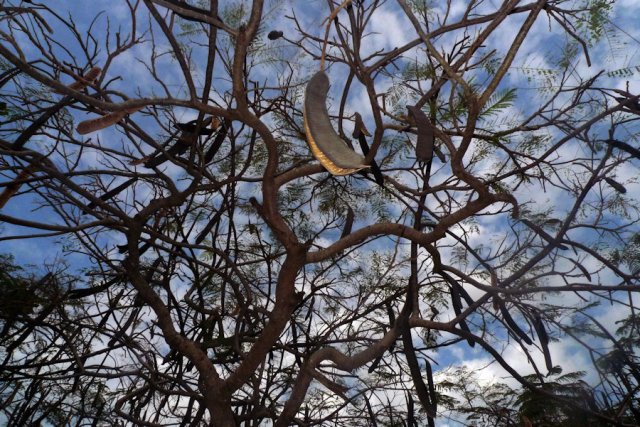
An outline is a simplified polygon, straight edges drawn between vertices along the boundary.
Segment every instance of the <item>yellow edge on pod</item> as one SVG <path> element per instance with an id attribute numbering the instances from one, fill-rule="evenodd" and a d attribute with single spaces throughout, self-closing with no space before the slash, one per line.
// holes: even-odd
<path id="1" fill-rule="evenodd" d="M 349 175 L 361 169 L 359 168 L 342 168 L 338 166 L 332 161 L 321 151 L 317 145 L 309 128 L 307 120 L 307 112 L 305 106 L 303 117 L 304 126 L 307 138 L 307 142 L 310 148 L 312 153 L 317 160 L 333 175 Z"/>

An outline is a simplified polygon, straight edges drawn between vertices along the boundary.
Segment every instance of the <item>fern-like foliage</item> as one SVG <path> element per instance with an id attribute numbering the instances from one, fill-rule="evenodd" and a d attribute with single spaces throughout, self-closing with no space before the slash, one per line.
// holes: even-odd
<path id="1" fill-rule="evenodd" d="M 515 88 L 496 91 L 489 99 L 486 105 L 486 107 L 481 113 L 480 117 L 488 117 L 496 115 L 513 105 L 517 97 L 517 92 Z"/>
<path id="2" fill-rule="evenodd" d="M 609 71 L 605 74 L 609 77 L 623 78 L 627 78 L 631 77 L 640 72 L 640 65 L 637 65 L 618 69 Z"/>

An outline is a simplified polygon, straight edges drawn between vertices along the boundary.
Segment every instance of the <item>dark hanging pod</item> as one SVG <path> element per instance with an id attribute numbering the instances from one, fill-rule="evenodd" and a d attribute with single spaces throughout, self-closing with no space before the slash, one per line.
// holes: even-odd
<path id="1" fill-rule="evenodd" d="M 195 133 L 197 129 L 198 135 L 209 135 L 213 134 L 220 124 L 219 121 L 210 116 L 210 117 L 203 119 L 203 120 L 198 130 L 198 120 L 193 120 L 186 123 L 176 123 L 175 126 L 184 132 L 191 134 Z"/>
<path id="2" fill-rule="evenodd" d="M 355 120 L 354 129 L 352 135 L 353 137 L 358 139 L 361 149 L 365 156 L 368 155 L 370 149 L 365 136 L 370 136 L 370 134 L 366 128 L 360 114 L 356 112 L 355 115 Z M 375 180 L 378 185 L 383 186 L 384 184 L 384 177 L 376 161 L 373 159 L 370 166 Z"/>
<path id="3" fill-rule="evenodd" d="M 282 37 L 283 37 L 283 32 L 281 31 L 274 30 L 269 32 L 267 37 L 268 37 L 269 40 L 276 40 Z"/>
<path id="4" fill-rule="evenodd" d="M 416 123 L 417 131 L 416 156 L 418 160 L 427 163 L 432 160 L 434 152 L 434 136 L 433 127 L 426 115 L 421 109 L 414 106 L 406 106 L 410 115 Z"/>
<path id="5" fill-rule="evenodd" d="M 330 84 L 329 79 L 324 71 L 320 71 L 311 78 L 306 87 L 303 117 L 308 144 L 315 158 L 333 175 L 348 175 L 369 167 L 364 162 L 364 157 L 350 149 L 333 128 L 330 119 L 326 105 L 326 99 Z"/>
<path id="6" fill-rule="evenodd" d="M 605 181 L 618 192 L 622 194 L 626 193 L 627 191 L 625 187 L 621 184 L 614 180 L 610 178 L 605 178 Z"/>

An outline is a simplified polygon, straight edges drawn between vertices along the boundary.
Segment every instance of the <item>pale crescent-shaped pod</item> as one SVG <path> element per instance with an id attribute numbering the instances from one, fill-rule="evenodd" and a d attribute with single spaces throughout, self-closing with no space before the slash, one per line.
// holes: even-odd
<path id="1" fill-rule="evenodd" d="M 122 111 L 113 112 L 100 117 L 84 121 L 78 124 L 76 131 L 82 135 L 100 130 L 115 124 L 122 120 L 128 115 L 140 110 L 144 107 L 137 106 L 126 108 Z"/>
<path id="2" fill-rule="evenodd" d="M 101 67 L 92 67 L 86 74 L 76 81 L 68 86 L 68 88 L 74 90 L 79 91 L 83 89 L 96 80 L 99 76 L 101 72 Z"/>
<path id="3" fill-rule="evenodd" d="M 128 114 L 124 111 L 120 111 L 116 112 L 113 112 L 100 117 L 84 121 L 78 124 L 76 131 L 80 134 L 84 135 L 95 131 L 100 130 L 115 124 L 124 118 Z"/>
<path id="4" fill-rule="evenodd" d="M 307 142 L 315 158 L 333 175 L 347 175 L 369 167 L 364 162 L 364 157 L 349 148 L 332 127 L 326 104 L 326 98 L 329 88 L 329 78 L 323 71 L 319 71 L 309 81 L 306 88 L 303 116 L 305 129 L 307 137 Z"/>
<path id="5" fill-rule="evenodd" d="M 68 85 L 67 84 L 67 88 L 77 91 L 81 91 L 82 90 L 94 82 L 99 77 L 102 70 L 100 67 L 93 66 L 89 71 L 74 82 Z M 59 91 L 54 89 L 52 91 L 58 94 L 63 94 Z"/>
<path id="6" fill-rule="evenodd" d="M 3 208 L 4 206 L 9 200 L 12 197 L 18 192 L 22 184 L 21 180 L 22 181 L 28 178 L 31 174 L 33 170 L 33 166 L 29 166 L 21 171 L 16 177 L 13 182 L 6 186 L 4 191 L 0 195 L 0 208 Z"/>

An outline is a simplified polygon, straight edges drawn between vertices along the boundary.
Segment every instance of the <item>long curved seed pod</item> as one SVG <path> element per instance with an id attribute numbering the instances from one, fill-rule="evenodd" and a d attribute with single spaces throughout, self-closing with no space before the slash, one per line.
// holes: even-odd
<path id="1" fill-rule="evenodd" d="M 354 129 L 352 135 L 355 138 L 359 138 L 360 135 L 371 136 L 370 132 L 367 130 L 362 119 L 361 115 L 357 112 L 354 114 L 355 118 Z"/>
<path id="2" fill-rule="evenodd" d="M 180 155 L 193 145 L 196 131 L 198 135 L 212 135 L 220 125 L 220 122 L 212 117 L 208 117 L 202 121 L 199 130 L 197 119 L 186 123 L 176 123 L 175 126 L 183 132 L 174 145 L 167 150 L 144 160 L 144 166 L 148 168 L 153 168 L 159 166 L 171 157 L 175 157 Z"/>
<path id="3" fill-rule="evenodd" d="M 350 208 L 352 207 L 348 207 L 347 215 L 346 215 L 344 227 L 341 235 L 340 238 L 342 238 L 350 234 L 351 232 L 354 220 L 354 213 L 353 209 Z"/>
<path id="4" fill-rule="evenodd" d="M 460 329 L 470 334 L 471 334 L 470 328 L 468 326 L 465 320 L 461 320 L 459 323 Z M 467 341 L 470 347 L 475 347 L 475 341 L 471 340 L 473 339 L 468 338 Z"/>
<path id="5" fill-rule="evenodd" d="M 6 71 L 1 74 L 0 75 L 0 88 L 1 88 L 12 79 L 16 76 L 22 72 L 22 70 L 18 68 L 14 68 Z"/>
<path id="6" fill-rule="evenodd" d="M 121 120 L 128 114 L 123 111 L 116 112 L 110 113 L 101 117 L 84 121 L 78 124 L 76 129 L 78 133 L 82 135 L 97 131 L 118 123 Z"/>
<path id="7" fill-rule="evenodd" d="M 375 179 L 376 183 L 381 186 L 384 186 L 384 177 L 376 161 L 372 160 L 370 167 Z M 358 139 L 362 151 L 366 156 L 369 152 L 369 146 L 364 135 L 365 134 L 361 134 Z"/>
<path id="8" fill-rule="evenodd" d="M 137 106 L 135 107 L 128 107 L 121 111 L 113 112 L 97 118 L 84 121 L 79 124 L 76 129 L 78 133 L 83 135 L 89 133 L 106 128 L 117 123 L 129 114 L 135 113 L 143 108 L 142 106 Z"/>
<path id="9" fill-rule="evenodd" d="M 460 295 L 458 287 L 453 284 L 451 284 L 451 292 L 452 304 L 454 311 L 456 315 L 457 316 L 461 314 L 462 304 Z"/>
<path id="10" fill-rule="evenodd" d="M 434 151 L 434 134 L 432 125 L 424 112 L 420 109 L 413 106 L 407 106 L 407 110 L 416 123 L 417 129 L 416 157 L 418 160 L 426 163 L 432 160 Z"/>
<path id="11" fill-rule="evenodd" d="M 14 196 L 19 190 L 22 185 L 22 181 L 29 177 L 34 167 L 30 166 L 25 168 L 19 173 L 11 184 L 7 185 L 4 191 L 0 195 L 0 209 L 3 208 L 10 198 Z"/>
<path id="12" fill-rule="evenodd" d="M 134 177 L 117 186 L 98 197 L 101 201 L 105 201 L 109 200 L 117 195 L 129 186 L 139 178 Z M 87 214 L 89 209 L 93 209 L 97 206 L 97 202 L 90 202 L 84 210 L 83 209 L 83 214 Z"/>
<path id="13" fill-rule="evenodd" d="M 434 152 L 441 162 L 444 163 L 446 162 L 446 158 L 444 154 L 438 147 L 434 145 Z"/>
<path id="14" fill-rule="evenodd" d="M 368 369 L 368 372 L 369 374 L 373 373 L 378 366 L 381 361 L 383 357 L 384 353 L 382 353 L 374 360 Z"/>
<path id="15" fill-rule="evenodd" d="M 618 192 L 623 194 L 627 192 L 626 188 L 623 185 L 612 179 L 607 177 L 606 179 L 605 177 L 605 181 Z"/>
<path id="16" fill-rule="evenodd" d="M 515 321 L 511 316 L 504 303 L 502 300 L 498 300 L 499 302 L 500 310 L 505 321 L 510 330 L 527 344 L 532 345 L 533 343 L 530 337 L 519 327 Z"/>
<path id="17" fill-rule="evenodd" d="M 425 411 L 429 417 L 435 417 L 436 415 L 429 391 L 423 379 L 413 345 L 410 328 L 408 322 L 404 322 L 402 336 L 405 356 L 415 388 L 416 393 Z"/>
<path id="18" fill-rule="evenodd" d="M 392 328 L 395 323 L 396 319 L 392 304 L 388 302 L 385 305 L 387 310 L 387 314 L 389 319 L 389 324 Z M 392 352 L 395 348 L 395 340 L 389 347 L 389 352 Z"/>
<path id="19" fill-rule="evenodd" d="M 462 311 L 462 305 L 459 290 L 457 286 L 452 286 L 451 289 L 452 305 L 456 316 L 460 315 Z M 458 323 L 461 329 L 466 332 L 471 333 L 471 332 L 464 319 Z M 472 347 L 475 347 L 475 343 L 472 339 L 467 339 L 468 344 Z"/>
<path id="20" fill-rule="evenodd" d="M 395 324 L 396 318 L 391 304 L 387 302 L 385 305 L 387 310 L 387 314 L 389 319 L 389 324 L 391 328 Z M 381 361 L 384 355 L 383 351 L 372 363 L 368 369 L 368 373 L 372 373 L 377 367 Z M 395 340 L 388 348 L 389 353 L 393 352 L 395 345 Z"/>
<path id="21" fill-rule="evenodd" d="M 369 399 L 364 399 L 366 404 L 370 419 L 369 422 L 370 422 L 372 427 L 377 427 L 376 417 L 372 409 Z"/>
<path id="22" fill-rule="evenodd" d="M 143 165 L 147 168 L 153 168 L 158 166 L 167 161 L 171 157 L 175 157 L 184 153 L 192 144 L 195 138 L 195 135 L 187 133 L 183 133 L 174 144 L 167 150 L 163 152 L 158 153 L 158 155 L 147 160 Z"/>
<path id="23" fill-rule="evenodd" d="M 470 296 L 467 292 L 462 285 L 461 285 L 455 280 L 447 273 L 441 270 L 440 274 L 451 286 L 456 288 L 456 290 L 460 296 L 464 299 L 466 303 L 470 306 L 476 302 L 470 297 Z"/>
<path id="24" fill-rule="evenodd" d="M 353 137 L 358 139 L 361 149 L 364 155 L 368 155 L 369 151 L 369 146 L 365 137 L 370 135 L 363 122 L 360 114 L 356 112 L 355 115 L 355 121 L 354 130 L 352 134 Z M 372 160 L 370 167 L 375 179 L 376 183 L 382 187 L 384 183 L 384 177 L 376 161 Z"/>
<path id="25" fill-rule="evenodd" d="M 194 120 L 186 123 L 176 123 L 175 126 L 179 129 L 185 132 L 190 133 L 194 133 L 197 131 L 199 135 L 209 135 L 213 134 L 220 124 L 218 120 L 210 116 L 210 117 L 203 119 L 203 120 L 198 131 L 198 121 Z"/>
<path id="26" fill-rule="evenodd" d="M 437 396 L 435 390 L 435 386 L 433 378 L 433 374 L 431 365 L 428 359 L 424 359 L 427 376 L 427 381 L 431 398 L 432 407 L 434 413 L 437 412 Z"/>
<path id="27" fill-rule="evenodd" d="M 624 97 L 615 97 L 615 98 L 620 104 L 624 104 L 624 105 L 629 111 L 634 113 L 636 114 L 640 114 L 640 104 L 638 100 L 634 100 Z"/>
<path id="28" fill-rule="evenodd" d="M 414 402 L 410 392 L 406 392 L 407 410 L 407 425 L 411 427 L 415 426 L 416 424 L 415 416 L 414 411 Z"/>
<path id="29" fill-rule="evenodd" d="M 212 24 L 220 28 L 223 24 L 222 20 L 219 16 L 211 17 L 209 10 L 202 9 L 192 6 L 185 2 L 181 2 L 174 0 L 156 0 L 156 3 L 171 10 L 182 18 L 189 21 Z"/>
<path id="30" fill-rule="evenodd" d="M 346 144 L 338 135 L 332 126 L 326 105 L 326 98 L 329 88 L 329 78 L 323 71 L 319 71 L 309 81 L 306 89 L 303 116 L 307 142 L 315 158 L 333 175 L 348 175 L 370 166 L 364 164 L 364 157 L 349 149 Z"/>
<path id="31" fill-rule="evenodd" d="M 612 139 L 610 139 L 606 141 L 605 142 L 634 156 L 639 159 L 640 159 L 640 150 L 637 149 L 624 142 Z"/>
<path id="32" fill-rule="evenodd" d="M 74 90 L 79 91 L 83 89 L 95 81 L 99 76 L 102 71 L 100 67 L 95 66 L 90 69 L 87 73 L 73 83 L 67 86 L 70 89 Z"/>
<path id="33" fill-rule="evenodd" d="M 590 274 L 586 268 L 580 263 L 572 259 L 569 260 L 582 272 L 582 274 L 590 281 L 592 281 L 592 278 Z"/>
<path id="34" fill-rule="evenodd" d="M 63 108 L 71 103 L 74 99 L 70 96 L 68 96 L 63 98 L 58 102 L 49 108 L 18 136 L 12 145 L 12 149 L 17 150 L 21 150 L 26 142 L 55 114 Z"/>
<path id="35" fill-rule="evenodd" d="M 558 242 L 551 236 L 542 229 L 542 228 L 528 220 L 523 218 L 521 221 L 535 232 L 542 238 L 551 244 L 557 247 L 562 250 L 568 250 L 567 246 L 563 245 Z"/>
<path id="36" fill-rule="evenodd" d="M 195 244 L 200 244 L 211 230 L 216 223 L 218 223 L 221 217 L 224 210 L 223 208 L 220 208 L 209 221 L 197 236 L 196 235 Z"/>
<path id="37" fill-rule="evenodd" d="M 227 135 L 231 129 L 231 121 L 225 119 L 221 125 L 215 138 L 213 142 L 210 147 L 205 154 L 204 163 L 207 164 L 213 160 L 213 158 L 221 146 Z"/>
<path id="38" fill-rule="evenodd" d="M 553 367 L 552 361 L 548 345 L 549 339 L 543 323 L 540 318 L 538 314 L 533 314 L 533 325 L 535 330 L 538 335 L 543 352 L 547 369 L 551 371 Z"/>

